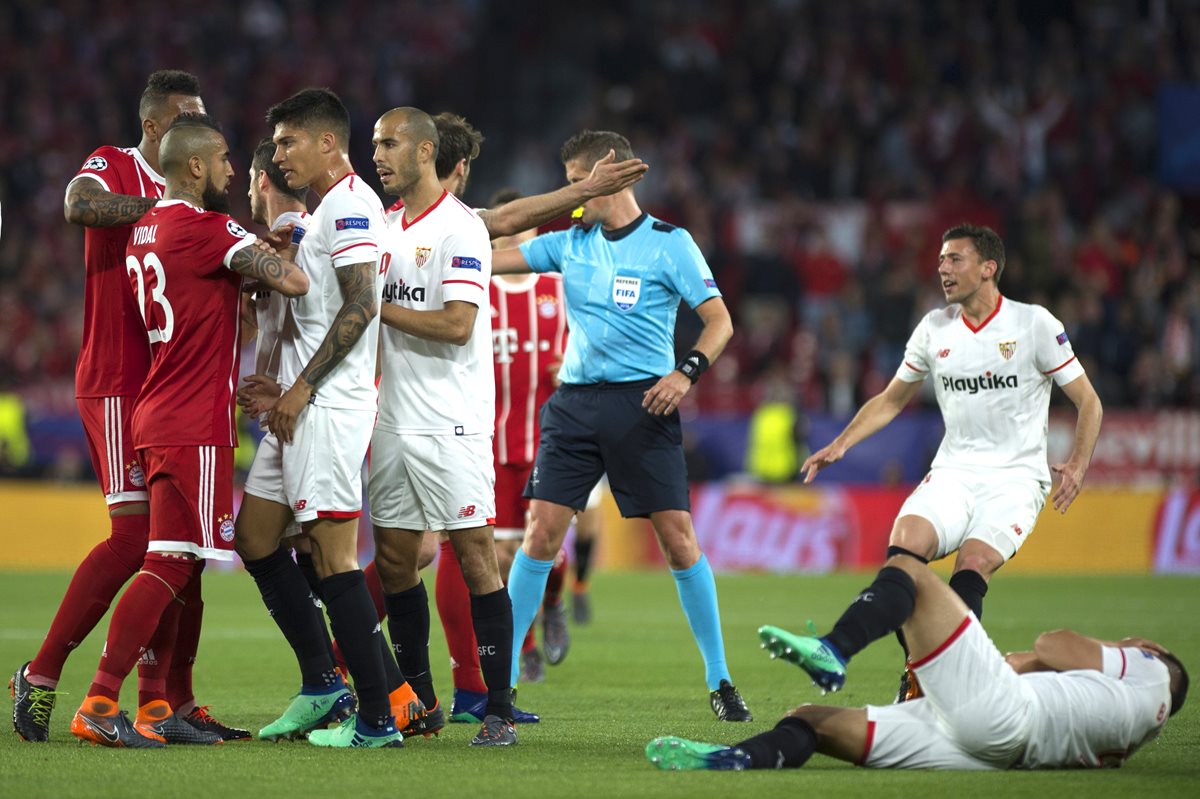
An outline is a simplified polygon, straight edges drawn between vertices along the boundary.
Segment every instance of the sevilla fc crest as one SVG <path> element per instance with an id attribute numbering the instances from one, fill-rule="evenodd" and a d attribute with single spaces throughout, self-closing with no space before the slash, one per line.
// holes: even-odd
<path id="1" fill-rule="evenodd" d="M 415 263 L 418 268 L 423 267 L 428 260 L 432 250 L 430 247 L 417 247 L 415 250 Z"/>
<path id="2" fill-rule="evenodd" d="M 998 346 L 1000 353 L 1005 360 L 1010 360 L 1015 353 L 1016 341 L 1009 341 L 1005 342 L 999 342 Z"/>

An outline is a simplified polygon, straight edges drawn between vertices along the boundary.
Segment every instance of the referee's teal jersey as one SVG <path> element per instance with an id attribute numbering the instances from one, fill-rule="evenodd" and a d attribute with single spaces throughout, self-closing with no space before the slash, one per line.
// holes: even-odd
<path id="1" fill-rule="evenodd" d="M 664 376 L 675 367 L 674 334 L 676 316 L 681 298 L 693 308 L 714 297 L 721 296 L 708 265 L 689 233 L 645 214 L 621 229 L 606 232 L 600 225 L 575 226 L 568 230 L 543 235 L 519 246 L 526 261 L 534 272 L 559 272 L 563 277 L 569 328 L 567 347 L 559 377 L 565 383 L 578 385 L 645 380 Z"/>

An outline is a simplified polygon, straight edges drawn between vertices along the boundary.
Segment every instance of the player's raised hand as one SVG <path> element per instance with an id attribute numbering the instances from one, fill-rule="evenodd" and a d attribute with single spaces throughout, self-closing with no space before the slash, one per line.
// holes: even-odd
<path id="1" fill-rule="evenodd" d="M 836 441 L 812 454 L 806 459 L 801 468 L 805 484 L 811 483 L 819 471 L 842 459 L 845 454 L 847 448 Z"/>
<path id="2" fill-rule="evenodd" d="M 282 391 L 281 386 L 274 380 L 267 375 L 255 374 L 243 378 L 243 385 L 239 387 L 236 395 L 238 404 L 247 416 L 256 416 L 272 409 L 281 395 Z"/>
<path id="3" fill-rule="evenodd" d="M 673 370 L 658 381 L 655 385 L 645 392 L 642 407 L 646 409 L 653 415 L 660 416 L 665 415 L 677 410 L 679 404 L 690 389 L 692 384 L 688 377 L 677 370 Z"/>
<path id="4" fill-rule="evenodd" d="M 1050 468 L 1058 483 L 1057 487 L 1052 496 L 1053 507 L 1060 513 L 1065 513 L 1078 495 L 1082 488 L 1086 467 L 1077 466 L 1069 463 L 1052 464 Z"/>
<path id="5" fill-rule="evenodd" d="M 643 178 L 649 167 L 641 159 L 635 158 L 620 162 L 615 162 L 615 151 L 610 149 L 609 153 L 597 161 L 588 177 L 584 182 L 588 195 L 594 197 L 610 195 L 629 187 Z"/>
<path id="6" fill-rule="evenodd" d="M 280 396 L 270 411 L 268 418 L 268 429 L 284 444 L 291 443 L 298 418 L 313 395 L 313 389 L 303 378 L 298 378 L 295 384 Z"/>

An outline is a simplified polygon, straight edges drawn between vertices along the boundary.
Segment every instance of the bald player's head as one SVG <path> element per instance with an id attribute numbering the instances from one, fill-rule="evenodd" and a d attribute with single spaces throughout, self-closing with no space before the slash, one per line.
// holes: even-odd
<path id="1" fill-rule="evenodd" d="M 204 208 L 225 213 L 229 209 L 228 186 L 232 174 L 227 143 L 217 123 L 207 114 L 180 114 L 174 121 L 161 141 L 159 155 L 160 163 L 167 185 L 168 194 L 200 200 Z"/>
<path id="2" fill-rule="evenodd" d="M 393 109 L 383 114 L 376 123 L 373 138 L 375 149 L 374 160 L 384 188 L 389 194 L 402 196 L 422 179 L 437 181 L 436 162 L 439 145 L 438 129 L 430 115 L 418 108 L 403 107 Z"/>

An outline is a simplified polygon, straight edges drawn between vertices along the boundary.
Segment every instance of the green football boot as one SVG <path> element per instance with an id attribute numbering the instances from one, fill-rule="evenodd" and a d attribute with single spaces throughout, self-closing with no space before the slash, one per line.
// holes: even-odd
<path id="1" fill-rule="evenodd" d="M 695 741 L 673 736 L 655 738 L 646 746 L 645 753 L 649 762 L 661 770 L 730 770 L 741 771 L 750 767 L 750 756 L 739 748 Z"/>
<path id="2" fill-rule="evenodd" d="M 258 736 L 260 740 L 277 741 L 281 739 L 293 740 L 299 738 L 319 727 L 323 727 L 332 722 L 339 722 L 352 717 L 355 709 L 355 701 L 348 689 L 344 685 L 326 693 L 310 693 L 303 691 L 294 696 L 292 702 L 280 718 L 260 730 Z"/>

